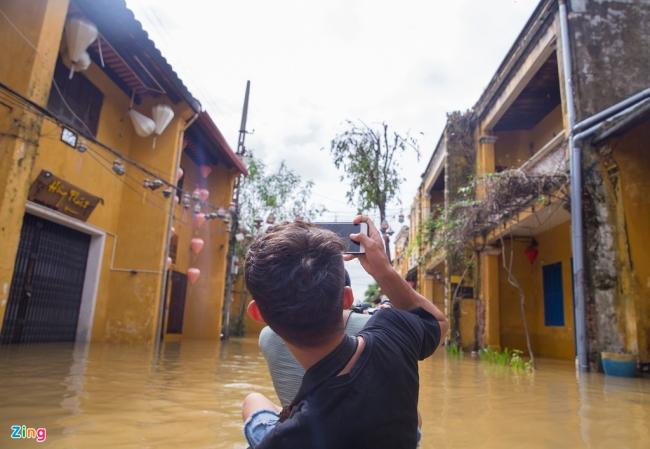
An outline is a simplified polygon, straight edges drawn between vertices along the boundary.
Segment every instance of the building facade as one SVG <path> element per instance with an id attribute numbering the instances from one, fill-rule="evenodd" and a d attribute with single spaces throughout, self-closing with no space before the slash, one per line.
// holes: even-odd
<path id="1" fill-rule="evenodd" d="M 466 114 L 452 114 L 422 178 L 422 184 L 413 205 L 411 228 L 421 227 L 430 241 L 418 250 L 424 256 L 442 247 L 447 253 L 444 258 L 420 257 L 417 266 L 419 291 L 435 301 L 439 294 L 427 285 L 427 273 L 444 272 L 432 266 L 445 259 L 446 312 L 452 321 L 452 340 L 471 350 L 480 347 L 531 349 L 537 356 L 570 359 L 585 350 L 591 369 L 597 369 L 602 351 L 637 354 L 641 362 L 649 362 L 650 303 L 647 249 L 639 230 L 648 228 L 650 205 L 642 172 L 648 163 L 648 101 L 650 50 L 645 43 L 650 37 L 650 2 L 600 1 L 541 1 L 473 109 Z M 460 234 L 445 231 L 436 239 L 437 228 L 420 224 L 436 222 L 432 206 L 440 198 L 435 182 L 445 191 L 442 211 L 448 228 L 460 217 L 469 223 Z M 574 269 L 576 241 L 583 247 L 584 269 Z M 574 210 L 584 224 L 574 227 L 571 210 L 574 199 L 583 200 Z M 434 160 L 446 158 L 444 181 Z M 452 239 L 461 234 L 466 244 L 459 251 Z M 577 188 L 578 197 L 571 195 L 572 186 Z"/>
<path id="2" fill-rule="evenodd" d="M 0 40 L 5 51 L 0 55 L 0 121 L 2 157 L 0 161 L 0 340 L 4 343 L 65 341 L 152 342 L 166 333 L 171 321 L 173 333 L 202 338 L 218 338 L 228 226 L 223 220 L 211 220 L 199 227 L 195 216 L 229 206 L 234 178 L 245 168 L 142 28 L 123 1 L 54 0 L 2 1 Z M 193 285 L 182 286 L 189 267 L 201 268 L 203 274 Z M 192 237 L 203 237 L 206 249 L 195 256 L 190 248 Z M 209 197 L 191 198 L 195 188 L 208 190 Z M 179 307 L 179 298 L 185 294 L 188 300 Z M 180 178 L 179 166 L 186 172 Z"/>

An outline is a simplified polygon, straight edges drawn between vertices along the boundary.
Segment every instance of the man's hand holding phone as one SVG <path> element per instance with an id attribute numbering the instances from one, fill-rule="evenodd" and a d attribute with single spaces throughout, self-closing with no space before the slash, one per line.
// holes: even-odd
<path id="1" fill-rule="evenodd" d="M 368 234 L 360 233 L 350 235 L 350 239 L 361 244 L 365 251 L 364 254 L 348 254 L 344 255 L 344 260 L 348 261 L 357 258 L 366 272 L 372 276 L 378 282 L 380 282 L 380 278 L 384 277 L 394 270 L 393 269 L 388 259 L 381 234 L 377 229 L 371 219 L 365 216 L 359 215 L 352 220 L 354 224 L 366 223 L 368 228 Z"/>

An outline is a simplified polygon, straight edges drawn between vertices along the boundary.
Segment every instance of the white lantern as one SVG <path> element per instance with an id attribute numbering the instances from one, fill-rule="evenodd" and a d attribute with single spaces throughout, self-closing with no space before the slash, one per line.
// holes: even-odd
<path id="1" fill-rule="evenodd" d="M 156 125 L 154 121 L 148 117 L 144 115 L 133 109 L 130 109 L 128 112 L 137 135 L 141 137 L 146 137 L 150 135 L 154 132 Z"/>
<path id="2" fill-rule="evenodd" d="M 155 128 L 154 133 L 157 135 L 161 135 L 174 117 L 174 113 L 171 107 L 165 104 L 160 104 L 152 107 L 152 117 L 155 124 Z"/>
<path id="3" fill-rule="evenodd" d="M 87 51 L 84 51 L 81 56 L 77 61 L 73 62 L 71 62 L 71 67 L 75 72 L 79 72 L 84 71 L 89 67 L 91 63 L 91 59 L 90 56 Z"/>
<path id="4" fill-rule="evenodd" d="M 72 67 L 70 76 L 71 78 L 74 70 L 76 70 L 75 65 L 80 64 L 85 57 L 84 54 L 89 46 L 97 39 L 98 33 L 97 27 L 93 23 L 81 18 L 71 18 L 66 22 L 65 29 L 65 33 L 68 55 L 72 63 Z"/>

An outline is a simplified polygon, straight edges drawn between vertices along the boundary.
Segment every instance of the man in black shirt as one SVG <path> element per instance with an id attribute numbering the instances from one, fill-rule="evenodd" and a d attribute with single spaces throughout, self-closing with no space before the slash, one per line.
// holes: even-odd
<path id="1" fill-rule="evenodd" d="M 299 393 L 289 408 L 281 411 L 262 395 L 250 394 L 243 403 L 244 433 L 252 448 L 342 449 L 415 448 L 417 443 L 418 362 L 433 353 L 448 327 L 444 314 L 410 287 L 394 270 L 387 259 L 381 236 L 368 217 L 357 216 L 354 223 L 368 222 L 369 235 L 356 234 L 350 237 L 364 245 L 365 254 L 359 256 L 341 255 L 345 245 L 334 233 L 301 223 L 278 226 L 255 242 L 247 254 L 245 272 L 247 286 L 255 300 L 249 309 L 253 317 L 264 320 L 286 342 L 289 349 L 306 371 Z M 344 275 L 343 261 L 357 257 L 365 270 L 375 279 L 395 307 L 378 311 L 356 337 L 344 335 L 341 309 L 351 291 L 343 287 Z"/>

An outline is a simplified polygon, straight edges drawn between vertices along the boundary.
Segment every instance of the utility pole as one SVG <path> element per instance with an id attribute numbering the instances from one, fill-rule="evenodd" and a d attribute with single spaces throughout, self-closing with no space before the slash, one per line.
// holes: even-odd
<path id="1" fill-rule="evenodd" d="M 239 227 L 239 199 L 241 179 L 242 175 L 239 175 L 235 181 L 232 204 L 233 206 L 231 213 L 231 224 L 229 242 L 226 263 L 226 278 L 222 316 L 222 339 L 228 339 L 230 334 L 230 309 L 232 304 L 235 274 L 233 267 L 233 263 L 237 242 L 236 237 Z M 237 148 L 237 156 L 243 157 L 246 151 L 245 146 L 246 128 L 250 87 L 250 80 L 247 81 Z"/>

